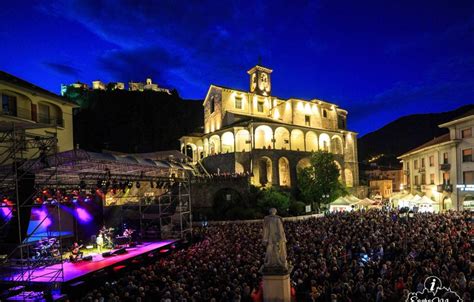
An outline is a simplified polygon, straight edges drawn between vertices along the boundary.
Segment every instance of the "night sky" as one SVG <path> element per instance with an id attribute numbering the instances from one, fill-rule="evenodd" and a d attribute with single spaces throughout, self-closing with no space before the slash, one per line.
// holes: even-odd
<path id="1" fill-rule="evenodd" d="M 41 2 L 5 1 L 0 10 L 0 69 L 25 79 L 59 94 L 61 83 L 104 81 L 143 81 L 148 75 L 161 86 L 176 88 L 184 98 L 203 99 L 210 84 L 216 84 L 248 90 L 248 76 L 245 72 L 261 59 L 262 65 L 272 68 L 273 94 L 280 97 L 316 98 L 333 102 L 349 110 L 349 128 L 363 135 L 405 114 L 447 111 L 464 104 L 474 103 L 474 0 L 422 1 L 352 1 L 323 0 L 319 1 L 111 1 L 45 1 Z"/>

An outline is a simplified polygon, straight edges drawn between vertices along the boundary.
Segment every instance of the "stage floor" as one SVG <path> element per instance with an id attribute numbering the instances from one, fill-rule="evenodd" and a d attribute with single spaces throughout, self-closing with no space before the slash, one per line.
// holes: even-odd
<path id="1" fill-rule="evenodd" d="M 174 243 L 177 240 L 163 240 L 165 241 L 153 242 L 147 242 L 132 248 L 127 248 L 127 253 L 120 255 L 115 255 L 105 258 L 100 254 L 93 255 L 92 261 L 81 261 L 76 263 L 72 263 L 68 261 L 63 263 L 63 268 L 64 278 L 57 273 L 60 272 L 61 264 L 58 264 L 30 271 L 24 271 L 23 277 L 21 272 L 17 272 L 4 279 L 4 281 L 18 282 L 21 281 L 28 281 L 40 283 L 49 282 L 55 282 L 66 283 L 102 269 L 113 266 L 117 264 L 153 251 Z"/>

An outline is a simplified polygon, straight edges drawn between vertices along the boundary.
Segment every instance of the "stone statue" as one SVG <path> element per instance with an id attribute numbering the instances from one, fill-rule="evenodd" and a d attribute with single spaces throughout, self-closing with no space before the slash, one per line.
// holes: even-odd
<path id="1" fill-rule="evenodd" d="M 263 272 L 273 272 L 277 273 L 279 272 L 283 273 L 288 271 L 287 255 L 286 248 L 286 238 L 281 216 L 276 215 L 277 211 L 275 208 L 272 208 L 269 215 L 264 218 L 263 235 L 263 242 L 266 247 L 266 253 L 263 268 Z"/>

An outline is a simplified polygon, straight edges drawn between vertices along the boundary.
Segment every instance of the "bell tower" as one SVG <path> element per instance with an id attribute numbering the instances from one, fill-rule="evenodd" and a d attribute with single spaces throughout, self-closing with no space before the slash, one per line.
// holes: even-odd
<path id="1" fill-rule="evenodd" d="M 250 92 L 265 96 L 271 96 L 271 76 L 272 70 L 268 68 L 264 67 L 260 65 L 257 65 L 247 71 L 250 77 Z"/>

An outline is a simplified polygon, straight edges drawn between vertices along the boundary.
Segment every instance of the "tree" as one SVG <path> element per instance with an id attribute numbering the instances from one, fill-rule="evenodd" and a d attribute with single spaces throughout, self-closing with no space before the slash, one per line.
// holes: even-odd
<path id="1" fill-rule="evenodd" d="M 315 206 L 318 211 L 321 203 L 326 204 L 330 203 L 339 197 L 347 193 L 343 184 L 339 183 L 339 170 L 335 162 L 334 155 L 325 151 L 317 151 L 312 154 L 310 160 L 310 166 L 297 171 L 298 175 L 298 186 L 305 201 Z"/>
<path id="2" fill-rule="evenodd" d="M 258 207 L 259 207 L 262 214 L 267 215 L 270 208 L 276 208 L 278 213 L 281 215 L 285 215 L 288 213 L 288 209 L 290 204 L 290 198 L 289 194 L 283 192 L 273 188 L 269 188 L 262 191 L 257 202 Z"/>

